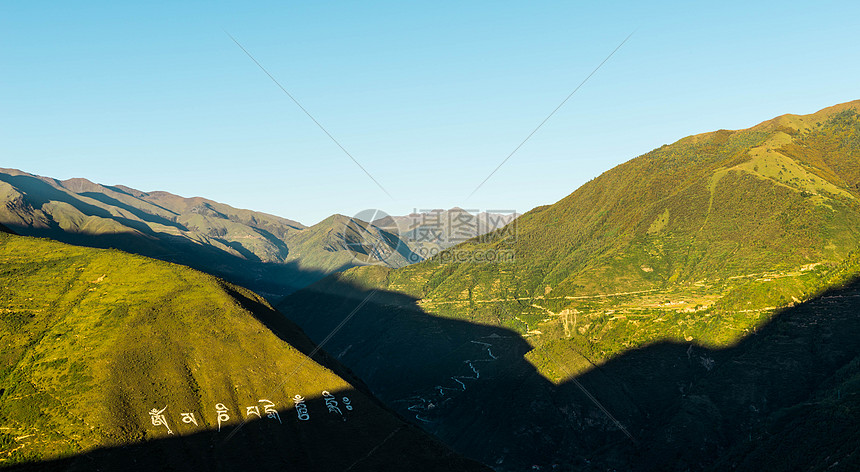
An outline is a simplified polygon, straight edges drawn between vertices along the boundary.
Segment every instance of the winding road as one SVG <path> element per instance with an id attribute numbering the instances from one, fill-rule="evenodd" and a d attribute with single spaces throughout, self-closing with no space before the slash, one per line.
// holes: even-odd
<path id="1" fill-rule="evenodd" d="M 475 363 L 496 361 L 498 357 L 492 353 L 493 344 L 485 342 L 473 340 L 469 342 L 483 347 L 488 357 L 481 359 L 469 359 L 462 362 L 470 369 L 472 375 L 456 375 L 449 377 L 459 386 L 448 386 L 438 385 L 433 388 L 434 393 L 427 398 L 421 395 L 412 396 L 405 400 L 413 403 L 406 409 L 415 414 L 415 418 L 424 423 L 433 423 L 433 421 L 421 416 L 422 414 L 440 407 L 453 398 L 445 393 L 451 391 L 458 393 L 467 391 L 467 385 L 463 381 L 474 381 L 480 379 L 480 371 L 475 367 Z"/>

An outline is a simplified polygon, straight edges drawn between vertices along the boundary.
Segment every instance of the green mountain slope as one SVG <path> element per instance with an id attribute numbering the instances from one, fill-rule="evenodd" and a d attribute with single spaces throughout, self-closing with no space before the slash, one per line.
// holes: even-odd
<path id="1" fill-rule="evenodd" d="M 462 452 L 504 469 L 514 455 L 498 454 L 478 431 L 513 430 L 501 443 L 546 467 L 575 458 L 602 460 L 602 467 L 631 468 L 630 460 L 643 454 L 625 434 L 641 438 L 660 430 L 663 438 L 642 447 L 659 451 L 658 441 L 675 442 L 663 449 L 674 454 L 686 447 L 694 448 L 684 467 L 700 470 L 714 464 L 715 455 L 737 447 L 744 427 L 760 427 L 766 416 L 814 397 L 812 390 L 857 356 L 856 344 L 848 343 L 838 357 L 811 334 L 845 329 L 857 336 L 854 325 L 834 327 L 830 316 L 801 322 L 796 330 L 776 333 L 773 320 L 830 288 L 851 282 L 860 272 L 857 249 L 860 236 L 860 102 L 850 102 L 806 116 L 786 115 L 745 130 L 712 132 L 679 140 L 613 168 L 553 205 L 536 208 L 517 219 L 516 224 L 449 249 L 438 257 L 396 270 L 377 267 L 353 268 L 289 296 L 278 306 L 316 340 L 322 338 L 368 293 L 375 301 L 327 346 L 385 400 L 405 414 L 417 412 L 416 421 Z M 810 363 L 806 376 L 792 378 L 804 388 L 789 400 L 762 386 L 776 383 L 765 370 L 720 368 L 723 385 L 703 387 L 706 398 L 718 397 L 732 381 L 745 385 L 747 393 L 727 403 L 689 403 L 689 392 L 717 366 L 741 362 L 749 340 L 767 328 L 769 347 L 795 343 L 822 357 Z M 715 429 L 701 432 L 709 444 L 681 440 L 668 421 L 680 405 L 686 408 L 674 421 L 687 427 L 702 414 Z M 489 398 L 498 391 L 523 393 L 521 408 L 513 409 Z M 487 345 L 506 366 L 464 348 Z M 652 456 L 639 464 L 642 471 L 672 468 Z M 790 364 L 807 354 L 793 353 L 782 362 L 778 355 L 766 355 L 766 362 Z M 750 407 L 761 413 L 753 422 L 731 416 Z M 513 261 L 487 264 L 487 255 L 514 253 Z M 495 411 L 500 420 L 467 414 L 473 409 Z M 451 384 L 463 392 L 455 401 L 445 387 Z M 554 453 L 537 446 L 555 441 Z M 399 377 L 404 368 L 421 373 Z M 411 356 L 402 344 L 422 351 Z M 528 466 L 527 460 L 504 471 Z"/>
<path id="2" fill-rule="evenodd" d="M 380 288 L 406 293 L 420 300 L 421 307 L 437 314 L 508 327 L 530 337 L 537 344 L 554 339 L 580 339 L 589 346 L 607 342 L 596 354 L 605 358 L 637 344 L 663 339 L 690 340 L 713 346 L 731 345 L 747 330 L 766 320 L 772 311 L 812 296 L 845 271 L 841 265 L 860 242 L 860 117 L 857 112 L 860 102 L 850 102 L 805 117 L 786 115 L 743 131 L 723 131 L 690 137 L 640 156 L 601 175 L 556 204 L 536 209 L 518 218 L 515 232 L 502 230 L 455 247 L 442 256 L 389 273 Z M 513 251 L 514 263 L 448 263 L 454 256 L 473 261 L 478 253 Z M 648 326 L 636 326 L 636 320 L 648 320 Z M 355 279 L 367 270 L 357 269 Z"/>
<path id="3" fill-rule="evenodd" d="M 254 293 L 188 268 L 117 251 L 82 248 L 46 240 L 0 233 L 0 407 L 0 467 L 64 470 L 123 469 L 140 470 L 403 470 L 486 470 L 454 455 L 379 405 L 359 383 L 357 388 L 345 379 L 352 375 L 323 354 L 308 358 L 314 346 L 301 332 Z M 293 400 L 296 395 L 302 396 L 310 419 L 302 420 Z M 182 421 L 182 413 L 194 413 L 195 424 Z M 335 403 L 330 409 L 323 392 L 330 392 Z M 278 416 L 266 418 L 267 401 Z M 230 418 L 218 419 L 220 409 Z M 159 424 L 159 411 L 167 425 Z"/>

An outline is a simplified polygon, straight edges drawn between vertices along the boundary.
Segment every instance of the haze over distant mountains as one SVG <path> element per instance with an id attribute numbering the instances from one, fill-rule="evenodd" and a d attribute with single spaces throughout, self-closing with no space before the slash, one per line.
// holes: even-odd
<path id="1" fill-rule="evenodd" d="M 103 248 L 114 247 L 130 252 L 191 266 L 220 276 L 270 297 L 277 298 L 309 284 L 332 272 L 367 263 L 382 264 L 397 267 L 418 261 L 454 244 L 446 239 L 435 241 L 410 239 L 406 229 L 400 234 L 396 226 L 385 228 L 341 215 L 334 215 L 310 227 L 295 221 L 263 213 L 239 209 L 203 198 L 185 198 L 165 192 L 144 192 L 120 185 L 105 186 L 80 178 L 62 181 L 11 169 L 0 169 L 0 221 L 20 234 L 46 237 L 74 244 Z M 488 215 L 478 216 L 484 228 Z M 511 215 L 501 215 L 499 221 L 510 221 Z M 398 223 L 404 224 L 410 217 L 398 218 Z M 380 259 L 374 251 L 384 254 Z"/>
<path id="2" fill-rule="evenodd" d="M 605 172 L 557 203 L 534 209 L 516 220 L 516 231 L 499 231 L 462 243 L 429 260 L 398 269 L 359 266 L 331 276 L 286 298 L 278 307 L 317 341 L 327 335 L 361 299 L 372 299 L 326 347 L 361 377 L 380 398 L 461 452 L 499 470 L 519 471 L 537 464 L 543 470 L 789 470 L 851 470 L 860 466 L 859 431 L 851 422 L 860 419 L 860 348 L 856 281 L 860 267 L 860 100 L 805 116 L 785 115 L 744 130 L 724 130 L 692 136 L 651 151 Z M 505 263 L 486 263 L 477 254 L 512 252 L 515 258 Z"/>

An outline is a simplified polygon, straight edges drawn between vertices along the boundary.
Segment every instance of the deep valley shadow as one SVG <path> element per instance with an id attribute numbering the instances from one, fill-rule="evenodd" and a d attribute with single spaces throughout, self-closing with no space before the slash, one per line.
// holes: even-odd
<path id="1" fill-rule="evenodd" d="M 687 343 L 660 343 L 632 350 L 561 385 L 546 380 L 523 356 L 532 348 L 516 331 L 428 315 L 418 308 L 417 300 L 399 293 L 367 290 L 332 276 L 285 299 L 278 307 L 324 349 L 312 357 L 366 392 L 371 391 L 397 412 L 458 451 L 502 471 L 541 470 L 860 470 L 860 338 L 860 282 L 832 290 L 810 301 L 782 311 L 770 323 L 731 348 L 714 350 Z M 253 290 L 273 300 L 323 278 L 325 272 L 302 269 L 297 263 L 262 263 L 166 233 L 155 232 L 142 223 L 118 217 L 57 190 L 37 178 L 0 175 L 1 179 L 24 191 L 34 204 L 56 201 L 70 205 L 85 214 L 115 220 L 139 233 L 89 234 L 64 232 L 61 228 L 11 227 L 18 234 L 46 237 L 81 246 L 116 249 L 190 266 Z M 309 355 L 316 346 L 278 313 L 231 289 L 234 295 L 280 337 Z M 104 454 L 122 458 L 122 450 L 113 448 Z"/>
<path id="2" fill-rule="evenodd" d="M 333 276 L 286 298 L 278 308 L 302 327 L 315 342 L 326 341 L 324 348 L 358 375 L 379 398 L 459 452 L 501 470 L 763 470 L 856 470 L 860 462 L 860 408 L 860 380 L 834 404 L 826 399 L 827 387 L 839 370 L 847 376 L 860 361 L 860 282 L 855 282 L 778 313 L 770 323 L 731 348 L 711 350 L 689 343 L 659 343 L 628 352 L 559 386 L 547 380 L 522 356 L 531 348 L 515 331 L 427 315 L 418 308 L 415 299 L 399 293 L 362 289 Z M 852 433 L 853 449 L 827 443 L 832 431 L 811 420 L 832 408 L 849 413 L 829 420 Z M 370 295 L 370 299 L 328 340 L 328 335 Z M 797 444 L 782 444 L 787 425 L 791 426 Z M 616 418 L 631 435 L 632 440 L 617 426 Z"/>

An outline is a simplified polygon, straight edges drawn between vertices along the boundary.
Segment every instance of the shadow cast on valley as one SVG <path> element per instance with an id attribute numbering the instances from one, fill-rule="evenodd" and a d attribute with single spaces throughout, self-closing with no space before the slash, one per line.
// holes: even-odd
<path id="1" fill-rule="evenodd" d="M 277 415 L 262 412 L 259 418 L 252 417 L 241 424 L 235 419 L 220 427 L 182 423 L 171 417 L 166 419 L 174 434 L 168 435 L 164 427 L 148 425 L 146 439 L 139 443 L 104 447 L 62 458 L 5 465 L 0 461 L 0 470 L 11 472 L 52 471 L 60 472 L 85 471 L 244 471 L 373 472 L 384 470 L 409 470 L 419 472 L 485 472 L 485 467 L 456 455 L 415 426 L 406 423 L 352 390 L 332 392 L 334 399 L 352 398 L 355 402 L 349 411 L 339 402 L 337 412 L 330 411 L 322 397 L 305 399 L 309 418 L 301 421 L 294 408 L 277 410 Z"/>
<path id="2" fill-rule="evenodd" d="M 830 394 L 844 376 L 860 371 L 860 283 L 855 282 L 778 313 L 769 324 L 729 349 L 707 349 L 693 344 L 659 343 L 633 350 L 560 385 L 546 380 L 524 356 L 532 348 L 518 333 L 502 328 L 428 315 L 419 308 L 415 299 L 399 293 L 367 290 L 331 276 L 284 299 L 279 308 L 333 356 L 318 351 L 313 357 L 364 391 L 373 391 L 382 401 L 459 452 L 501 470 L 789 470 L 860 470 L 860 429 L 855 426 L 860 408 L 860 376 L 851 391 Z M 262 263 L 165 233 L 155 232 L 141 222 L 121 218 L 72 197 L 34 177 L 0 175 L 0 179 L 26 192 L 31 203 L 63 202 L 84 214 L 112 220 L 139 231 L 134 233 L 96 234 L 70 233 L 58 228 L 10 227 L 17 234 L 46 237 L 81 246 L 118 249 L 199 269 L 260 293 L 271 300 L 323 278 L 324 272 L 304 270 L 296 263 Z M 276 334 L 308 355 L 316 350 L 299 328 L 250 298 L 230 288 L 234 295 Z M 122 460 L 124 449 L 109 449 L 104 454 Z M 76 470 L 86 470 L 83 462 L 74 462 Z M 348 316 L 349 320 L 329 337 Z"/>
<path id="3" fill-rule="evenodd" d="M 368 295 L 370 299 L 323 346 L 362 379 L 381 400 L 461 453 L 500 470 L 801 470 L 842 470 L 860 468 L 860 430 L 856 426 L 860 388 L 833 404 L 821 399 L 834 379 L 860 360 L 860 281 L 831 291 L 777 314 L 770 323 L 731 348 L 709 349 L 690 343 L 663 342 L 633 350 L 560 385 L 547 380 L 523 357 L 532 347 L 517 333 L 506 329 L 429 315 L 420 310 L 415 299 L 399 293 L 367 290 L 331 276 L 286 298 L 278 308 L 302 327 L 315 342 L 322 342 Z M 828 418 L 827 428 L 814 419 L 832 410 L 853 412 Z M 834 430 L 849 433 L 844 447 L 829 440 Z M 789 432 L 795 443 L 780 441 Z"/>

